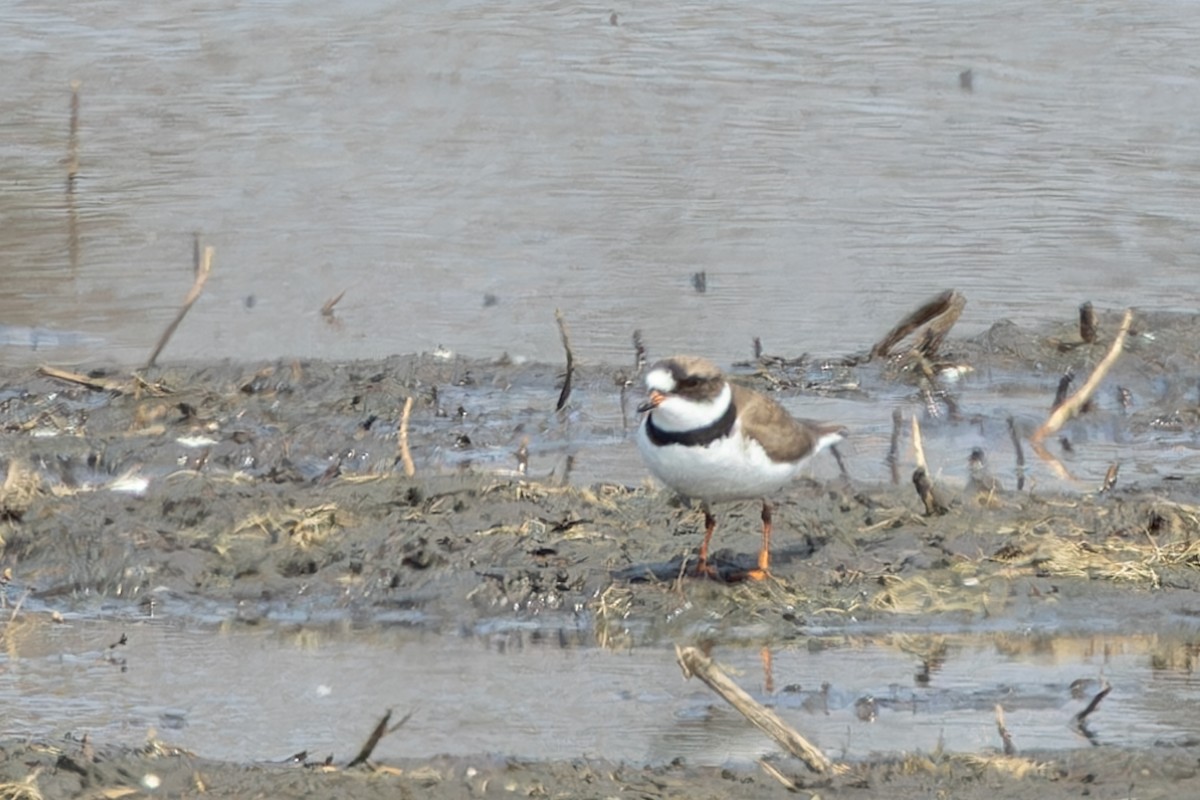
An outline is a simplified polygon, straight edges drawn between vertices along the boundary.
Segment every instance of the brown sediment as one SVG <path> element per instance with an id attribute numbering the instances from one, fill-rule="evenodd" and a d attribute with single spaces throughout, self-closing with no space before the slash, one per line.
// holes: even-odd
<path id="1" fill-rule="evenodd" d="M 1146 630 L 1170 629 L 1192 615 L 1200 582 L 1200 496 L 1194 483 L 1135 470 L 1097 496 L 1098 473 L 1079 488 L 1049 486 L 1035 463 L 1027 489 L 991 504 L 952 502 L 943 516 L 918 514 L 908 486 L 893 486 L 880 462 L 888 447 L 887 412 L 901 401 L 886 393 L 876 436 L 855 437 L 856 473 L 874 466 L 879 483 L 857 478 L 852 498 L 819 480 L 801 480 L 776 502 L 772 580 L 734 585 L 679 577 L 696 542 L 699 517 L 647 485 L 640 470 L 617 480 L 565 487 L 545 474 L 546 451 L 558 445 L 533 417 L 504 403 L 487 410 L 499 424 L 481 433 L 460 418 L 411 413 L 408 444 L 421 473 L 404 475 L 393 428 L 364 421 L 393 418 L 409 398 L 429 398 L 440 385 L 448 407 L 479 402 L 460 381 L 469 368 L 478 387 L 521 386 L 544 398 L 556 389 L 557 367 L 412 358 L 345 363 L 164 365 L 153 388 L 82 366 L 73 371 L 0 369 L 3 385 L 21 388 L 0 405 L 5 444 L 0 500 L 1 636 L 13 637 L 33 606 L 77 608 L 95 598 L 136 608 L 168 593 L 178 603 L 260 604 L 291 620 L 308 608 L 344 608 L 362 621 L 397 608 L 411 609 L 431 632 L 504 624 L 577 626 L 587 640 L 614 651 L 678 640 L 699 628 L 718 642 L 742 641 L 752 627 L 755 645 L 794 643 L 820 626 L 840 631 L 857 624 L 879 625 L 892 636 L 942 623 L 1007 625 L 1046 615 L 1083 628 L 1097 619 L 1137 619 Z M 213 796 L 273 796 L 284 785 L 312 795 L 366 798 L 413 795 L 445 800 L 467 792 L 556 790 L 568 795 L 662 794 L 666 784 L 688 797 L 777 797 L 784 791 L 778 776 L 754 764 L 712 770 L 702 766 L 459 758 L 394 762 L 401 775 L 262 764 L 223 764 L 169 751 L 72 744 L 56 737 L 52 749 L 9 740 L 0 744 L 0 785 L 18 783 L 41 763 L 36 785 L 45 797 L 89 797 L 153 770 L 173 795 L 195 794 L 199 772 Z M 905 800 L 927 797 L 931 781 L 962 797 L 1033 796 L 1063 800 L 1095 786 L 1127 793 L 1131 764 L 1142 794 L 1200 796 L 1200 783 L 1189 748 L 1122 748 L 1105 739 L 1104 714 L 1089 716 L 1106 748 L 1026 755 L 914 753 L 867 757 L 817 778 L 785 760 L 767 761 L 786 781 L 830 799 L 884 793 Z M 1109 374 L 1139 394 L 1136 408 L 1099 417 L 1123 436 L 1153 438 L 1161 417 L 1188 433 L 1196 424 L 1148 389 L 1147 378 L 1169 382 L 1200 367 L 1194 348 L 1200 318 L 1142 317 L 1137 325 L 1158 335 L 1137 338 Z M 978 370 L 1010 358 L 1035 387 L 1069 366 L 1048 335 L 998 328 L 986 344 L 952 342 Z M 756 522 L 732 503 L 728 534 L 709 558 L 725 572 L 754 566 Z M 467 431 L 477 442 L 493 438 L 498 463 L 437 463 L 437 456 Z M 618 389 L 614 368 L 575 364 L 575 404 Z M 1003 408 L 986 421 L 1001 438 L 1006 424 L 1022 474 L 1022 418 Z M 120 495 L 106 486 L 139 464 L 151 482 L 140 496 Z M 945 422 L 926 425 L 921 450 L 937 467 Z M 1103 434 L 1071 435 L 1081 455 Z M 512 475 L 512 452 L 527 466 L 527 474 Z M 1194 383 L 1174 395 L 1194 404 Z M 978 721 L 995 729 L 989 702 Z M 955 484 L 947 478 L 938 485 L 952 497 Z M 928 684 L 932 655 L 921 653 Z M 990 444 L 992 467 L 1005 461 Z"/>

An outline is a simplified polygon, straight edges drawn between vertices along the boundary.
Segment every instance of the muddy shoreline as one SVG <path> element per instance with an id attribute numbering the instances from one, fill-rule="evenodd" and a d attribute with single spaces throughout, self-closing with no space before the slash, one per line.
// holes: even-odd
<path id="1" fill-rule="evenodd" d="M 0 369 L 0 414 L 6 474 L 0 505 L 5 618 L 111 612 L 219 619 L 246 625 L 349 619 L 360 625 L 405 625 L 440 633 L 523 626 L 575 632 L 614 650 L 654 642 L 782 642 L 834 632 L 961 630 L 998 625 L 1063 630 L 1160 630 L 1191 639 L 1200 613 L 1200 484 L 1182 471 L 1125 473 L 1110 490 L 1095 480 L 1016 486 L 1009 469 L 992 456 L 997 482 L 942 481 L 948 513 L 927 516 L 907 479 L 893 486 L 882 467 L 891 407 L 925 408 L 929 427 L 1003 430 L 1011 411 L 995 404 L 997 385 L 1047 386 L 1071 368 L 1083 373 L 1101 357 L 1114 315 L 1107 315 L 1095 346 L 1076 342 L 1069 324 L 1033 331 L 1000 323 L 984 336 L 945 344 L 943 367 L 969 367 L 987 391 L 989 407 L 974 405 L 971 385 L 950 387 L 954 406 L 907 375 L 896 361 L 769 361 L 742 370 L 745 381 L 792 396 L 836 396 L 878 407 L 879 422 L 849 459 L 849 477 L 824 474 L 798 482 L 777 504 L 773 580 L 756 585 L 679 578 L 700 540 L 700 514 L 650 484 L 639 470 L 615 480 L 579 482 L 571 465 L 580 450 L 628 447 L 627 397 L 637 397 L 634 367 L 584 365 L 565 415 L 552 414 L 562 366 L 399 357 L 374 362 L 174 365 L 133 380 L 119 370 L 86 370 L 91 386 L 22 369 Z M 319 790 L 343 796 L 476 796 L 498 792 L 602 797 L 632 790 L 646 796 L 775 796 L 788 790 L 759 768 L 455 759 L 396 766 L 398 772 L 328 772 L 297 766 L 216 763 L 177 753 L 15 740 L 0 744 L 2 780 L 18 781 L 36 764 L 44 796 L 85 797 L 156 774 L 168 795 L 195 793 L 200 780 L 211 796 L 288 795 Z M 961 755 L 903 754 L 847 765 L 833 778 L 815 780 L 781 757 L 775 766 L 821 796 L 1000 796 L 1061 797 L 1135 790 L 1138 797 L 1189 795 L 1198 788 L 1195 745 L 1140 749 L 1102 748 L 971 760 Z M 1101 445 L 1153 447 L 1161 433 L 1178 449 L 1193 446 L 1200 426 L 1196 315 L 1139 315 L 1130 344 L 1108 381 L 1113 388 L 1070 428 L 1058 454 L 1071 469 L 1071 452 Z M 733 571 L 754 559 L 753 507 L 726 507 L 715 557 Z M 410 395 L 416 401 L 408 430 L 417 474 L 406 477 L 397 444 L 400 410 Z"/>

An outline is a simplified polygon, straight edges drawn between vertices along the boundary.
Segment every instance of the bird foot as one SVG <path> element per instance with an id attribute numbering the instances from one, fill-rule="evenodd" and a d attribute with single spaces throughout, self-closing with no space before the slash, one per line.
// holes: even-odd
<path id="1" fill-rule="evenodd" d="M 760 581 L 765 580 L 772 576 L 768 569 L 756 568 L 746 571 L 740 578 L 744 580 Z"/>
<path id="2" fill-rule="evenodd" d="M 716 580 L 720 580 L 721 578 L 719 571 L 715 566 L 709 564 L 707 560 L 700 560 L 691 574 L 694 577 L 705 577 Z"/>

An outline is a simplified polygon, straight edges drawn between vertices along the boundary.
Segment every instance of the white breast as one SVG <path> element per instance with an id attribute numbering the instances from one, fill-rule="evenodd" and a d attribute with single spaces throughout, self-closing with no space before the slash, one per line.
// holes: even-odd
<path id="1" fill-rule="evenodd" d="M 650 440 L 646 431 L 646 419 L 642 420 L 637 437 L 639 449 L 651 472 L 664 483 L 685 496 L 712 502 L 753 498 L 771 494 L 789 483 L 801 469 L 804 461 L 783 463 L 772 461 L 756 441 L 743 435 L 740 422 L 736 423 L 729 436 L 719 439 L 704 447 L 678 444 L 656 445 Z"/>

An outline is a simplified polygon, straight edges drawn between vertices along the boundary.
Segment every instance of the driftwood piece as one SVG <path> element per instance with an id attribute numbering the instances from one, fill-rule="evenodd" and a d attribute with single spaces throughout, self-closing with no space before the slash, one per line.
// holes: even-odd
<path id="1" fill-rule="evenodd" d="M 960 316 L 966 304 L 966 297 L 955 290 L 946 290 L 920 306 L 900 320 L 892 330 L 874 345 L 867 360 L 889 356 L 896 345 L 909 335 L 925 326 L 924 330 L 915 338 L 916 342 L 913 348 L 929 358 L 935 355 L 946 335 Z"/>
<path id="2" fill-rule="evenodd" d="M 42 365 L 38 369 L 39 373 L 51 378 L 81 385 L 97 391 L 107 391 L 119 394 L 127 393 L 132 388 L 129 381 L 90 376 L 83 374 L 60 369 L 46 365 Z"/>
<path id="3" fill-rule="evenodd" d="M 692 647 L 683 648 L 676 646 L 677 660 L 686 678 L 698 677 L 757 727 L 770 736 L 790 753 L 804 761 L 811 771 L 821 774 L 827 774 L 833 766 L 828 757 L 785 722 L 774 712 L 756 701 L 721 670 L 699 650 Z"/>
<path id="4" fill-rule="evenodd" d="M 1081 387 L 1058 406 L 1032 436 L 1030 440 L 1041 456 L 1043 448 L 1039 446 L 1046 438 L 1057 433 L 1066 422 L 1077 414 L 1086 402 L 1090 399 L 1101 382 L 1119 357 L 1132 322 L 1133 314 L 1132 309 L 1127 309 L 1116 335 L 1107 353 L 1095 368 Z"/>
<path id="5" fill-rule="evenodd" d="M 399 452 L 405 475 L 410 478 L 415 475 L 415 467 L 409 447 L 409 421 L 414 401 L 412 396 L 408 396 L 404 403 L 398 433 Z"/>

